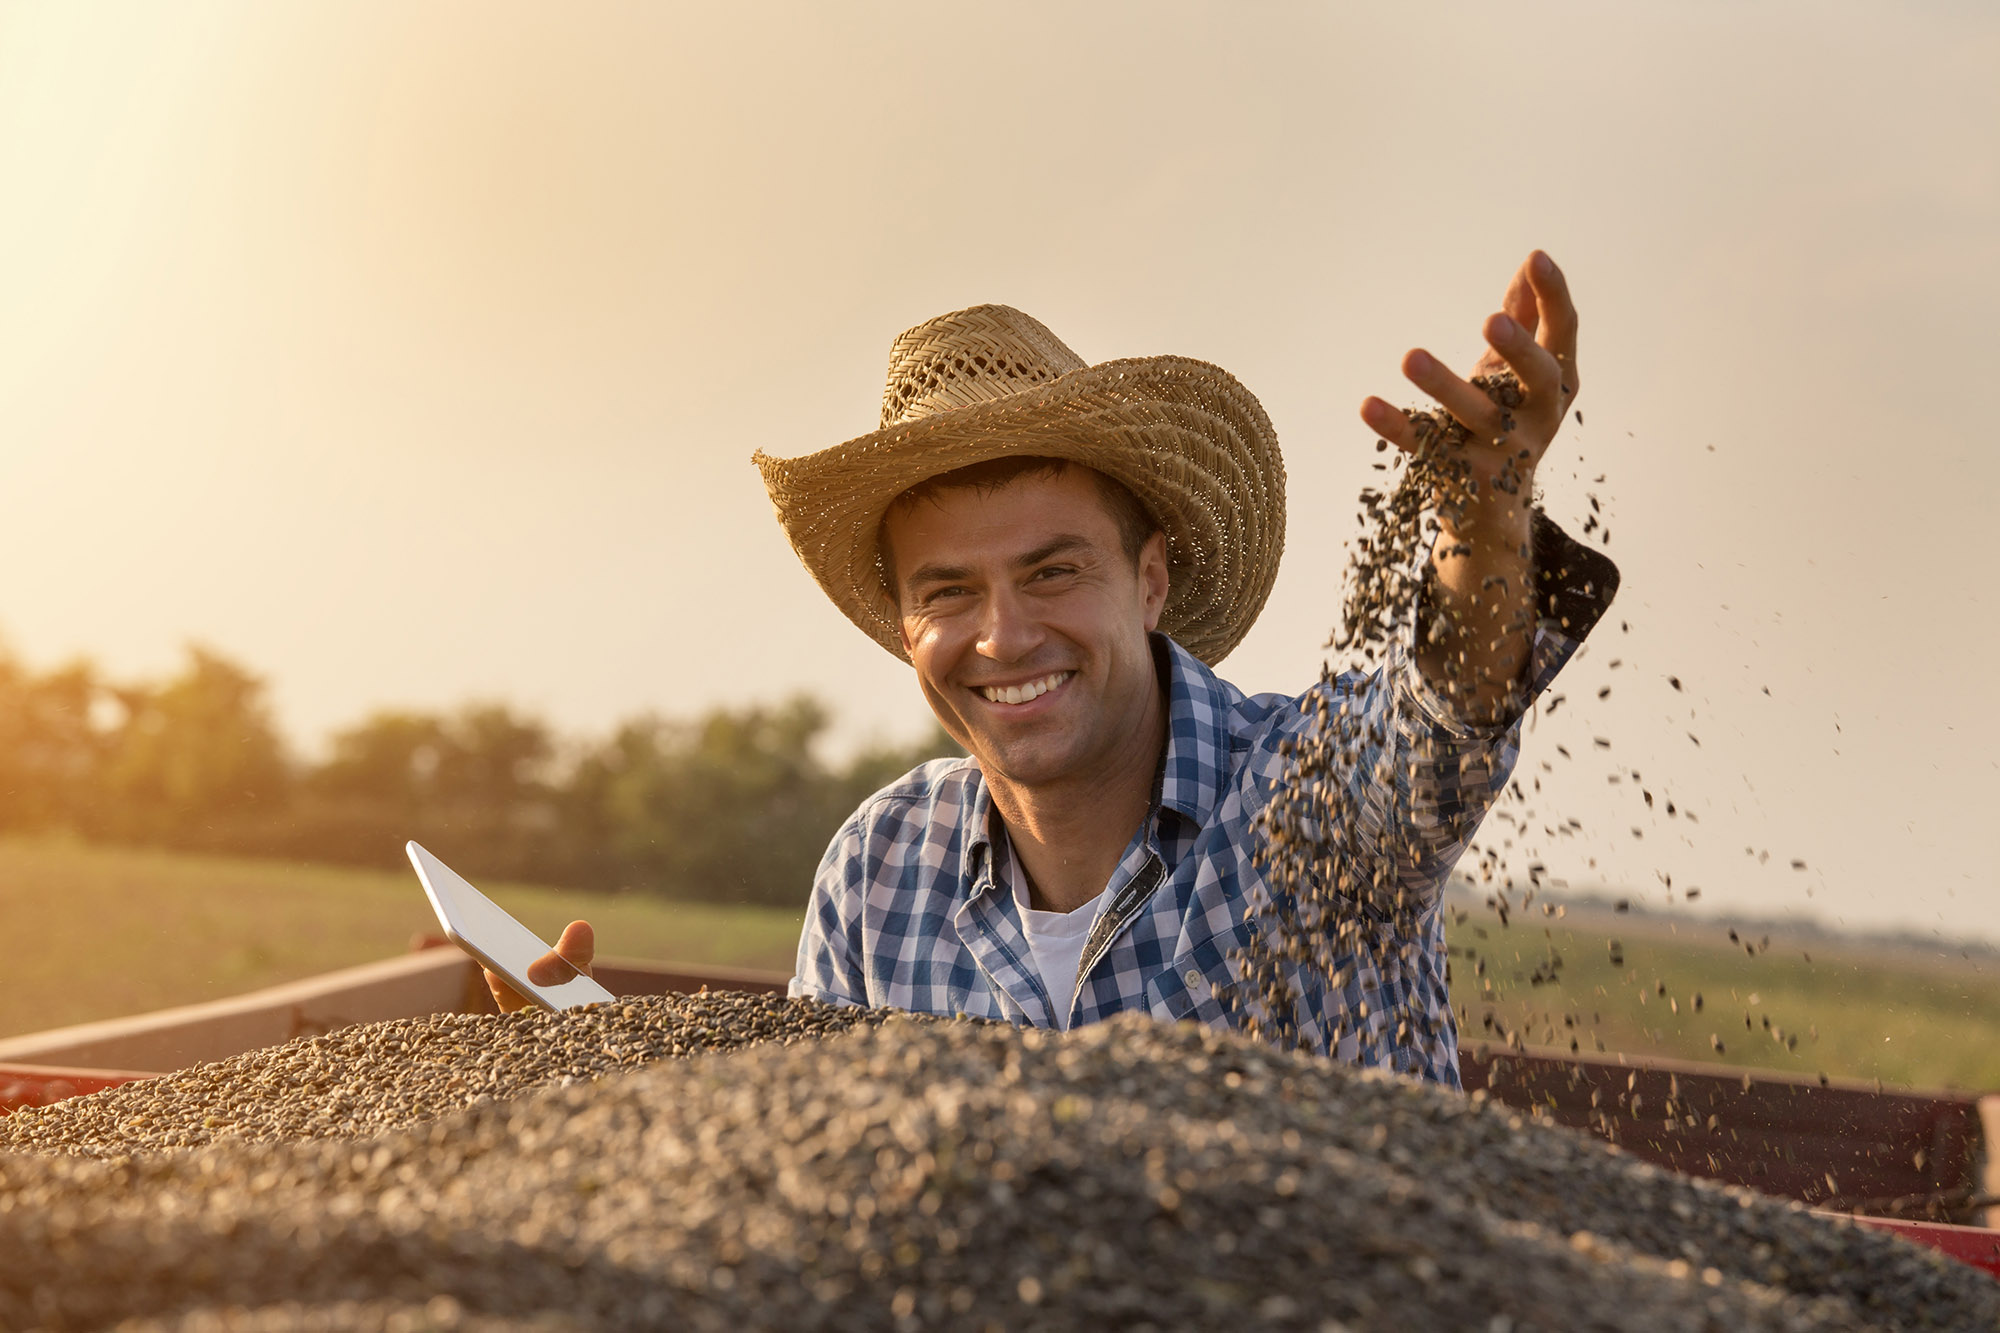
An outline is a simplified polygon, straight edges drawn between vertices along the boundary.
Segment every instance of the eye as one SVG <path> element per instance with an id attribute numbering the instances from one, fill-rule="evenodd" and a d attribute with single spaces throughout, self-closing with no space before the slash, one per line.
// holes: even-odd
<path id="1" fill-rule="evenodd" d="M 1052 565 L 1042 567 L 1036 570 L 1032 577 L 1036 580 L 1047 581 L 1053 578 L 1059 578 L 1076 573 L 1075 567 L 1066 565 Z"/>
<path id="2" fill-rule="evenodd" d="M 943 600 L 959 598 L 969 594 L 969 590 L 961 585 L 945 585 L 931 590 L 923 594 L 919 600 L 921 604 L 926 606 L 933 605 Z"/>

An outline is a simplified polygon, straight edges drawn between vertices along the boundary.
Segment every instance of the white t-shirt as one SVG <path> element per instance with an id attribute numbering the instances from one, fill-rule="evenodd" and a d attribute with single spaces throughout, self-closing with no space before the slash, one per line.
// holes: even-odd
<path id="1" fill-rule="evenodd" d="M 1075 991 L 1083 952 L 1104 897 L 1103 892 L 1069 913 L 1031 909 L 1026 874 L 1010 846 L 1007 860 L 1013 896 L 1020 910 L 1031 954 L 1053 1007 L 1055 1025 L 1064 1031 L 1070 1027 L 1071 1001 Z"/>

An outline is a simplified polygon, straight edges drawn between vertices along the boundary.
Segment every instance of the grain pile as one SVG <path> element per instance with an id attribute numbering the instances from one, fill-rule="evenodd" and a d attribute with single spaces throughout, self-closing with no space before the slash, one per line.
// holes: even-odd
<path id="1" fill-rule="evenodd" d="M 2000 1285 L 1926 1252 L 1777 1203 L 1664 1174 L 1575 1134 L 1530 1123 L 1502 1107 L 1204 1030 L 1129 1017 L 1064 1035 L 969 1022 L 892 1019 L 822 1041 L 765 1044 L 483 1105 L 374 1138 L 216 1144 L 116 1158 L 0 1153 L 0 1327 L 145 1328 L 1106 1328 L 1832 1329 L 2000 1327 Z M 659 1016 L 643 1003 L 556 1019 L 635 1044 Z M 396 1059 L 365 1040 L 337 1083 L 350 1090 L 388 1072 Z"/>
<path id="2" fill-rule="evenodd" d="M 102 1155 L 198 1146 L 223 1139 L 260 1141 L 363 1136 L 416 1125 L 454 1110 L 516 1096 L 538 1087 L 595 1078 L 670 1057 L 733 1049 L 753 1042 L 813 1039 L 882 1019 L 878 1011 L 842 1008 L 748 992 L 704 991 L 697 994 L 643 997 L 556 1014 L 531 1007 L 510 1015 L 445 1014 L 357 1025 L 56 1104 L 44 1110 L 0 1118 L 0 1149 Z"/>

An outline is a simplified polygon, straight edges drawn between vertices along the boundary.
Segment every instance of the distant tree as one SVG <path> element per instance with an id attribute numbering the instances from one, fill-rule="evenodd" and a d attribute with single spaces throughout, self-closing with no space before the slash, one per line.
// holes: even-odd
<path id="1" fill-rule="evenodd" d="M 270 718 L 262 681 L 209 649 L 191 645 L 185 670 L 164 684 L 113 688 L 125 716 L 108 737 L 97 783 L 98 798 L 88 820 L 93 829 L 114 839 L 208 847 L 228 840 L 228 830 L 248 819 L 280 812 L 289 793 L 290 773 L 283 748 Z"/>
<path id="2" fill-rule="evenodd" d="M 412 815 L 434 803 L 437 774 L 447 745 L 444 720 L 434 715 L 384 710 L 333 736 L 328 760 L 310 773 L 305 784 L 309 791 L 334 799 L 367 801 Z"/>
<path id="3" fill-rule="evenodd" d="M 93 719 L 94 706 L 107 695 L 92 666 L 79 662 L 38 677 L 9 655 L 0 651 L 0 829 L 32 831 L 79 827 L 94 801 L 94 788 L 108 743 Z"/>
<path id="4" fill-rule="evenodd" d="M 918 765 L 934 759 L 963 757 L 966 752 L 934 720 L 927 732 L 914 742 L 897 745 L 876 745 L 859 752 L 840 775 L 840 791 L 833 802 L 840 807 L 840 818 L 844 820 L 864 799 L 903 776 Z"/>
<path id="5" fill-rule="evenodd" d="M 572 777 L 571 790 L 591 805 L 610 865 L 632 886 L 718 899 L 770 899 L 773 883 L 798 862 L 802 826 L 817 824 L 814 795 L 823 782 L 811 745 L 829 721 L 821 704 L 798 697 L 776 707 L 717 710 L 694 724 L 647 717 L 623 724 L 598 754 L 585 756 Z"/>
<path id="6" fill-rule="evenodd" d="M 405 841 L 416 838 L 465 870 L 513 877 L 575 881 L 564 857 L 551 775 L 557 748 L 547 725 L 498 704 L 474 704 L 448 715 L 384 711 L 334 736 L 328 760 L 307 774 L 283 849 L 313 859 L 384 865 L 400 863 Z"/>
<path id="7" fill-rule="evenodd" d="M 66 828 L 108 840 L 352 864 L 400 865 L 406 840 L 419 839 L 469 874 L 582 887 L 629 888 L 675 896 L 799 906 L 829 839 L 861 800 L 923 759 L 960 752 L 939 729 L 910 746 L 876 746 L 836 767 L 820 754 L 831 715 L 825 704 L 802 694 L 774 705 L 714 709 L 696 720 L 634 717 L 600 740 L 561 747 L 547 723 L 504 705 L 478 702 L 450 713 L 381 711 L 334 735 L 325 762 L 295 770 L 274 729 L 262 680 L 210 649 L 194 646 L 179 674 L 163 682 L 107 684 L 84 662 L 38 677 L 0 650 L 0 831 Z"/>
<path id="8" fill-rule="evenodd" d="M 877 749 L 843 772 L 829 771 L 816 752 L 831 717 L 822 702 L 800 695 L 775 706 L 715 710 L 692 724 L 648 717 L 629 721 L 579 760 L 566 786 L 565 824 L 582 845 L 579 861 L 588 866 L 589 878 L 677 896 L 798 905 L 806 899 L 814 869 L 834 832 L 862 797 L 921 758 L 948 751 L 941 734 L 917 747 L 923 755 Z"/>
<path id="9" fill-rule="evenodd" d="M 447 720 L 433 782 L 437 799 L 451 807 L 509 812 L 510 818 L 528 818 L 540 823 L 540 817 L 526 813 L 545 806 L 550 789 L 548 780 L 557 749 L 546 723 L 517 714 L 501 704 L 481 704 L 466 707 Z"/>

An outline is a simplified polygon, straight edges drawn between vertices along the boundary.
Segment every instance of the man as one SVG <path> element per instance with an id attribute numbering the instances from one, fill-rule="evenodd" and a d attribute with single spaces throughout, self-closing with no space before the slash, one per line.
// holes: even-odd
<path id="1" fill-rule="evenodd" d="M 1561 271 L 1540 251 L 1525 261 L 1487 325 L 1481 370 L 1512 369 L 1524 393 L 1510 413 L 1420 349 L 1404 358 L 1404 374 L 1469 430 L 1470 498 L 1442 513 L 1418 636 L 1373 674 L 1323 682 L 1303 697 L 1245 696 L 1210 670 L 1248 631 L 1274 580 L 1284 525 L 1283 468 L 1269 421 L 1251 394 L 1218 367 L 1166 356 L 1088 366 L 1035 320 L 1003 306 L 957 312 L 912 329 L 895 343 L 880 430 L 804 459 L 756 458 L 799 557 L 854 624 L 911 664 L 933 713 L 971 758 L 928 763 L 866 801 L 834 838 L 815 881 L 791 993 L 829 1000 L 1065 1028 L 1129 1009 L 1229 1025 L 1230 955 L 1245 942 L 1245 909 L 1262 887 L 1250 825 L 1286 776 L 1285 749 L 1326 705 L 1361 723 L 1373 752 L 1358 756 L 1345 808 L 1361 864 L 1337 868 L 1360 882 L 1390 882 L 1415 905 L 1405 969 L 1358 954 L 1300 1002 L 1299 1034 L 1308 1047 L 1457 1085 L 1456 1037 L 1445 987 L 1440 899 L 1445 879 L 1513 766 L 1520 718 L 1608 605 L 1616 571 L 1528 510 L 1534 471 L 1577 393 L 1575 313 Z M 1413 422 L 1381 398 L 1366 400 L 1362 419 L 1405 452 L 1418 446 Z M 587 968 L 591 932 L 576 922 L 556 953 Z M 1387 1033 L 1387 1015 L 1415 1009 L 1429 1020 Z M 503 1005 L 519 999 L 493 978 Z"/>

